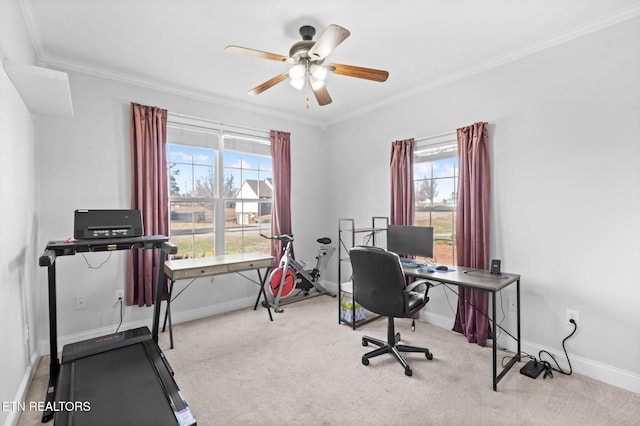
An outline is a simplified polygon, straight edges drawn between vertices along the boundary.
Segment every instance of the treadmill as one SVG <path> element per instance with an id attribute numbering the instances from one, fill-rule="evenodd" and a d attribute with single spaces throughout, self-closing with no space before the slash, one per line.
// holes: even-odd
<path id="1" fill-rule="evenodd" d="M 62 363 L 58 358 L 57 337 L 56 282 L 56 258 L 83 252 L 118 250 L 158 249 L 159 254 L 158 265 L 163 265 L 167 255 L 177 253 L 177 247 L 168 242 L 169 238 L 162 235 L 142 236 L 110 237 L 81 240 L 50 241 L 40 259 L 39 265 L 48 269 L 50 354 L 49 379 L 42 422 L 47 422 L 53 418 L 56 425 L 169 425 L 192 426 L 197 424 L 173 377 L 174 373 L 158 344 L 159 313 L 165 279 L 163 267 L 157 267 L 152 332 L 146 326 L 65 345 L 62 352 Z"/>
<path id="2" fill-rule="evenodd" d="M 173 376 L 173 371 L 158 346 L 153 340 L 147 326 L 67 345 L 63 348 L 62 359 L 56 392 L 55 425 L 172 425 L 195 425 L 195 420 L 187 404 L 182 398 Z"/>

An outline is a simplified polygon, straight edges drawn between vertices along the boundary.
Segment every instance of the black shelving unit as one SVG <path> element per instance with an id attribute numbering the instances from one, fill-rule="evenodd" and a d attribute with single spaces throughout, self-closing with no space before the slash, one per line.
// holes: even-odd
<path id="1" fill-rule="evenodd" d="M 349 250 L 356 245 L 356 236 L 361 237 L 362 241 L 358 241 L 358 245 L 381 246 L 379 245 L 387 239 L 381 239 L 381 234 L 386 233 L 389 223 L 388 217 L 372 216 L 371 227 L 359 228 L 355 228 L 355 220 L 351 218 L 343 218 L 339 219 L 338 228 L 339 233 L 338 250 L 338 323 L 350 325 L 354 331 L 358 325 L 368 322 L 379 316 L 370 312 L 366 312 L 366 318 L 361 320 L 356 320 L 356 306 L 357 302 L 353 296 L 353 282 L 351 278 L 352 270 L 349 255 Z M 342 317 L 341 304 L 343 300 L 351 296 L 351 317 L 354 321 L 348 321 Z"/>

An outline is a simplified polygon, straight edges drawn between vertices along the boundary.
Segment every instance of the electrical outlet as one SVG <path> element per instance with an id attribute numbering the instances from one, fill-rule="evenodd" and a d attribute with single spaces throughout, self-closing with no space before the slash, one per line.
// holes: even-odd
<path id="1" fill-rule="evenodd" d="M 517 311 L 516 300 L 514 297 L 509 297 L 508 300 L 508 308 L 509 312 L 515 312 Z"/>
<path id="2" fill-rule="evenodd" d="M 576 325 L 579 325 L 579 311 L 570 309 L 566 309 L 566 323 L 567 325 L 571 325 L 570 320 L 572 319 L 575 321 Z"/>
<path id="3" fill-rule="evenodd" d="M 76 310 L 81 310 L 86 309 L 86 296 L 84 295 L 79 295 L 77 296 L 76 297 L 76 302 L 75 306 Z"/>
<path id="4" fill-rule="evenodd" d="M 115 295 L 115 303 L 119 303 L 121 300 L 124 304 L 124 290 L 116 290 Z"/>

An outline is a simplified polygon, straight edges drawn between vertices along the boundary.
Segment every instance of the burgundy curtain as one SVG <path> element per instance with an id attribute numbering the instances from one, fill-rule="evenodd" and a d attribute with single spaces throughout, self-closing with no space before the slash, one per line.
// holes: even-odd
<path id="1" fill-rule="evenodd" d="M 456 223 L 456 252 L 458 265 L 485 270 L 489 267 L 489 211 L 490 177 L 489 146 L 487 123 L 481 122 L 457 130 L 459 165 L 459 178 Z M 488 293 L 480 290 L 465 289 L 461 287 L 459 291 L 458 306 L 453 330 L 464 334 L 470 343 L 476 343 L 483 347 L 490 336 L 490 325 L 488 319 L 481 314 L 488 314 Z"/>
<path id="2" fill-rule="evenodd" d="M 414 160 L 413 156 L 414 144 L 414 139 L 409 139 L 405 140 L 392 142 L 390 167 L 391 173 L 391 202 L 390 223 L 400 225 L 413 225 L 414 221 L 414 198 L 413 166 Z"/>
<path id="3" fill-rule="evenodd" d="M 131 167 L 131 208 L 141 210 L 145 235 L 168 235 L 168 183 L 166 165 L 166 132 L 167 110 L 130 103 L 130 145 Z M 156 272 L 154 262 L 159 257 L 155 250 L 134 250 L 129 252 L 127 261 L 126 288 L 126 301 L 128 305 L 152 306 L 154 301 L 153 284 Z"/>
<path id="4" fill-rule="evenodd" d="M 391 202 L 390 223 L 398 225 L 414 225 L 414 201 L 415 197 L 413 175 L 413 169 L 414 159 L 413 155 L 414 147 L 414 138 L 405 140 L 392 142 L 390 167 L 391 175 Z M 405 281 L 409 284 L 414 281 L 414 278 L 407 276 Z M 418 318 L 420 313 L 416 313 L 413 318 Z"/>
<path id="5" fill-rule="evenodd" d="M 290 195 L 291 181 L 290 138 L 290 133 L 272 130 L 270 133 L 271 151 L 273 166 L 273 196 L 272 219 L 272 235 L 292 234 L 291 225 Z M 272 240 L 271 249 L 271 254 L 275 259 L 274 266 L 278 265 L 280 258 L 282 255 L 285 243 L 277 240 Z"/>

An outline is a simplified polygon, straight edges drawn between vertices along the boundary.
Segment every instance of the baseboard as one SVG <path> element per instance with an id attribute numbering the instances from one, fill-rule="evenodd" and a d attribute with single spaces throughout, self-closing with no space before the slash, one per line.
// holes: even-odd
<path id="1" fill-rule="evenodd" d="M 640 394 L 640 375 L 629 371 L 624 370 L 586 358 L 580 357 L 568 352 L 569 360 L 570 360 L 573 373 L 579 374 L 625 390 Z M 522 341 L 521 346 L 521 350 L 525 353 L 538 357 L 539 351 L 547 351 L 555 357 L 563 370 L 568 371 L 569 368 L 564 351 L 540 346 L 532 342 Z"/>
<path id="2" fill-rule="evenodd" d="M 24 403 L 27 399 L 27 396 L 32 379 L 37 369 L 40 358 L 39 353 L 32 353 L 29 364 L 23 376 L 15 397 L 12 401 Z M 22 411 L 20 410 L 10 410 L 8 416 L 5 420 L 5 426 L 13 426 L 17 425 Z"/>
<path id="3" fill-rule="evenodd" d="M 611 385 L 629 391 L 640 394 L 640 375 L 588 359 L 584 358 L 568 353 L 573 372 Z M 559 350 L 545 347 L 535 343 L 524 340 L 521 343 L 521 352 L 537 357 L 541 350 L 551 353 L 558 361 L 563 369 L 568 370 L 568 366 L 564 352 Z M 453 325 L 452 318 L 447 317 L 422 310 L 420 319 L 430 324 L 446 329 L 451 330 Z M 506 340 L 498 339 L 498 344 L 505 349 L 514 352 L 518 349 L 515 342 L 510 339 Z"/>
<path id="4" fill-rule="evenodd" d="M 172 323 L 177 324 L 203 318 L 214 315 L 245 308 L 251 306 L 255 303 L 255 296 L 236 299 L 231 301 L 185 311 L 172 311 Z M 58 336 L 58 347 L 60 351 L 67 344 L 73 343 L 113 333 L 115 332 L 117 325 L 108 326 L 62 336 Z M 151 328 L 152 324 L 152 319 L 150 314 L 149 319 L 123 322 L 119 329 L 124 330 L 146 326 Z M 49 355 L 49 339 L 44 339 L 39 342 L 38 348 L 41 355 Z M 164 309 L 161 310 L 160 325 L 161 327 L 164 316 Z"/>
<path id="5" fill-rule="evenodd" d="M 226 302 L 194 309 L 185 311 L 175 312 L 172 309 L 172 323 L 175 324 L 186 322 L 203 318 L 219 314 L 246 308 L 251 307 L 255 304 L 256 298 L 255 296 L 251 296 L 240 299 L 237 299 Z M 162 314 L 164 316 L 164 310 Z"/>
<path id="6" fill-rule="evenodd" d="M 338 294 L 338 287 L 337 283 L 324 280 L 320 280 L 320 285 L 328 291 L 329 291 L 335 294 Z"/>
<path id="7" fill-rule="evenodd" d="M 439 327 L 446 329 L 451 330 L 453 326 L 453 320 L 449 317 L 444 316 L 430 312 L 427 310 L 422 310 L 420 313 L 420 320 Z"/>
<path id="8" fill-rule="evenodd" d="M 629 391 L 640 394 L 640 375 L 585 358 L 579 357 L 569 353 L 572 366 L 574 372 Z M 255 297 L 252 296 L 214 305 L 183 311 L 173 312 L 172 321 L 176 324 L 249 307 L 255 303 Z M 66 344 L 96 337 L 114 332 L 115 326 L 102 327 L 104 328 L 90 330 L 60 337 L 58 343 L 60 349 Z M 564 368 L 566 360 L 564 353 L 535 343 L 522 340 L 521 346 L 522 352 L 536 356 L 541 350 L 545 350 L 554 355 Z M 430 324 L 446 329 L 451 330 L 452 326 L 452 318 L 426 311 L 422 311 L 420 319 Z M 151 325 L 151 319 L 147 320 L 122 323 L 121 329 L 128 329 Z M 49 345 L 48 339 L 40 341 L 38 354 L 48 354 Z M 338 288 L 337 284 L 323 280 L 322 284 L 327 290 L 337 292 Z M 34 371 L 29 371 L 26 379 L 25 390 L 21 384 L 20 392 L 26 392 Z M 515 343 L 512 345 L 505 341 L 505 349 L 515 351 Z M 30 370 L 34 370 L 37 365 L 37 353 L 35 361 L 35 366 L 30 365 Z"/>

